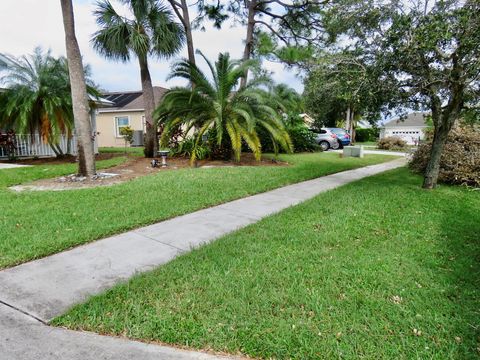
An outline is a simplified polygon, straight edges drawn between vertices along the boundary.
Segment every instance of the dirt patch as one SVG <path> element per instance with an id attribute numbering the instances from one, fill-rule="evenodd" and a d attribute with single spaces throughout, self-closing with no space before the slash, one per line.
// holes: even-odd
<path id="1" fill-rule="evenodd" d="M 164 171 L 173 171 L 179 169 L 190 167 L 190 160 L 186 158 L 168 158 L 167 162 L 168 166 L 164 168 L 160 167 L 152 167 L 151 163 L 152 159 L 148 159 L 139 157 L 130 157 L 125 163 L 103 170 L 99 170 L 97 177 L 93 179 L 85 178 L 79 178 L 71 175 L 48 179 L 44 179 L 24 184 L 11 187 L 10 189 L 18 192 L 27 190 L 40 191 L 57 191 L 88 188 L 103 186 L 109 186 L 125 182 L 140 177 Z M 229 161 L 218 161 L 202 160 L 197 162 L 197 167 L 202 168 L 226 167 L 249 166 L 285 166 L 289 164 L 285 162 L 275 161 L 266 158 L 256 162 L 252 154 L 243 154 L 240 163 Z M 38 163 L 29 163 L 32 165 L 38 165 Z M 103 154 L 106 155 L 119 155 L 117 154 Z"/>

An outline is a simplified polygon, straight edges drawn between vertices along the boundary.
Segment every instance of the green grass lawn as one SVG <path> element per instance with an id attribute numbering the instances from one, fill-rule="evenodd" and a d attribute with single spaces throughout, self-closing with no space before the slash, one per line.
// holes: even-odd
<path id="1" fill-rule="evenodd" d="M 292 166 L 212 168 L 208 169 L 184 169 L 172 171 L 164 171 L 115 186 L 56 192 L 30 192 L 14 193 L 6 187 L 28 181 L 71 173 L 75 171 L 75 164 L 64 165 L 36 166 L 29 168 L 0 170 L 0 269 L 64 250 L 72 247 L 110 235 L 241 197 L 275 188 L 280 186 L 340 171 L 385 161 L 393 158 L 379 155 L 368 156 L 363 159 L 351 158 L 340 159 L 338 154 L 326 153 L 310 154 L 282 155 L 281 159 L 291 162 Z M 101 164 L 113 164 L 119 160 L 115 158 Z"/>
<path id="2" fill-rule="evenodd" d="M 55 325 L 195 348 L 246 354 L 253 357 L 288 359 L 472 359 L 480 356 L 480 265 L 480 193 L 457 187 L 442 186 L 433 192 L 420 189 L 421 179 L 403 168 L 353 183 L 320 195 L 312 200 L 268 218 L 174 260 L 152 272 L 137 276 L 130 281 L 94 298 L 54 321 Z M 331 203 L 350 204 L 327 212 Z"/>
<path id="3" fill-rule="evenodd" d="M 371 146 L 376 147 L 377 143 L 375 142 L 355 142 L 355 145 L 358 146 L 362 145 L 365 146 Z"/>

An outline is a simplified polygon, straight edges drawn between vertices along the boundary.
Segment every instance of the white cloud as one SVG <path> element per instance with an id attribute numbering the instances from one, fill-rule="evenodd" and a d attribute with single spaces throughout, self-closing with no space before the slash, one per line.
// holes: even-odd
<path id="1" fill-rule="evenodd" d="M 60 2 L 56 0 L 1 0 L 0 11 L 0 32 L 3 36 L 0 51 L 17 56 L 28 54 L 37 46 L 41 46 L 45 49 L 51 49 L 55 55 L 65 55 L 64 35 Z M 103 58 L 96 53 L 91 46 L 90 41 L 91 36 L 96 30 L 95 18 L 92 13 L 95 7 L 95 0 L 78 0 L 74 2 L 76 30 L 78 40 L 85 62 L 91 65 L 94 81 L 107 90 L 133 90 L 140 89 L 140 77 L 137 63 L 135 59 L 126 64 L 111 61 Z M 208 25 L 205 32 L 199 31 L 194 32 L 194 45 L 204 53 L 209 59 L 215 60 L 219 52 L 229 52 L 233 58 L 240 58 L 243 51 L 243 40 L 245 36 L 245 29 L 241 27 L 232 27 L 227 24 L 220 31 Z M 167 86 L 179 85 L 185 82 L 174 79 L 166 82 L 172 60 L 168 61 L 164 60 L 150 59 L 150 65 L 153 84 Z M 294 73 L 284 69 L 283 64 L 265 63 L 265 67 L 274 73 L 274 79 L 278 82 L 285 82 L 301 91 L 302 87 L 300 80 L 296 78 Z M 186 56 L 185 48 L 179 56 Z"/>

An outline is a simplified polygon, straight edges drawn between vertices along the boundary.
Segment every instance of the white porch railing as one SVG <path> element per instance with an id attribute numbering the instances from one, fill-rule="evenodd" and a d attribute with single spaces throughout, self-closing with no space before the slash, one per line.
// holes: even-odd
<path id="1" fill-rule="evenodd" d="M 38 134 L 16 134 L 16 148 L 14 152 L 15 157 L 52 157 L 56 155 L 48 143 L 45 143 Z M 77 149 L 76 137 L 74 136 L 69 139 L 64 134 L 60 139 L 59 144 L 58 144 L 64 154 L 70 153 L 72 155 L 76 155 Z M 0 146 L 0 158 L 6 158 L 9 156 L 7 149 Z M 70 141 L 70 146 L 67 145 Z"/>

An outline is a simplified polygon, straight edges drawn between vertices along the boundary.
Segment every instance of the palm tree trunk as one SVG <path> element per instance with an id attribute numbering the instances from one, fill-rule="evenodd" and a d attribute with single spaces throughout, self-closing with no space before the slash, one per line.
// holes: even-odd
<path id="1" fill-rule="evenodd" d="M 153 119 L 153 114 L 155 107 L 154 93 L 148 66 L 147 56 L 144 57 L 139 57 L 139 63 L 141 71 L 141 81 L 143 94 L 145 115 L 146 129 L 145 146 L 144 151 L 145 157 L 150 158 L 155 157 L 158 149 L 157 132 L 157 127 Z"/>
<path id="2" fill-rule="evenodd" d="M 252 53 L 253 47 L 254 37 L 253 39 L 254 34 L 255 18 L 255 8 L 257 5 L 257 0 L 252 0 L 248 2 L 248 14 L 247 33 L 245 43 L 244 51 L 242 59 L 244 61 L 249 60 Z M 248 69 L 246 69 L 244 75 L 241 79 L 240 86 L 241 88 L 246 86 L 248 78 Z"/>
<path id="3" fill-rule="evenodd" d="M 68 65 L 72 96 L 73 109 L 75 129 L 77 136 L 79 165 L 78 170 L 79 175 L 92 177 L 96 173 L 94 151 L 88 101 L 83 64 L 79 46 L 76 38 L 75 31 L 73 7 L 71 0 L 60 0 L 62 9 Z"/>
<path id="4" fill-rule="evenodd" d="M 69 132 L 66 136 L 66 141 L 67 145 L 66 154 L 70 155 L 71 153 L 71 147 L 72 137 L 70 133 Z"/>
<path id="5" fill-rule="evenodd" d="M 57 158 L 61 156 L 61 155 L 58 150 L 55 144 L 51 142 L 48 143 L 50 147 L 55 154 L 55 155 Z"/>

